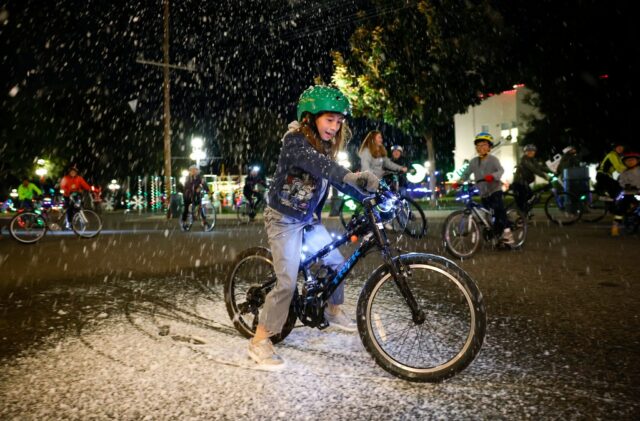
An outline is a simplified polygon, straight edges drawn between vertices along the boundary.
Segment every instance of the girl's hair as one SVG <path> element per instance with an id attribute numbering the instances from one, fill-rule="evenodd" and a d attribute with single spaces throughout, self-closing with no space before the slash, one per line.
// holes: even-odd
<path id="1" fill-rule="evenodd" d="M 382 135 L 380 131 L 376 130 L 371 130 L 366 136 L 360 147 L 359 151 L 360 153 L 366 148 L 368 148 L 373 158 L 379 158 L 387 156 L 387 152 L 383 144 L 376 146 L 375 139 L 377 135 Z"/>
<path id="2" fill-rule="evenodd" d="M 339 151 L 343 150 L 343 145 L 347 143 L 351 136 L 351 131 L 347 123 L 346 119 L 342 122 L 341 127 L 336 134 L 331 142 L 330 147 L 328 147 L 328 142 L 323 141 L 320 136 L 314 120 L 324 113 L 319 113 L 315 115 L 308 112 L 305 112 L 302 116 L 299 131 L 304 134 L 310 143 L 318 152 L 329 156 L 332 160 L 336 160 Z"/>

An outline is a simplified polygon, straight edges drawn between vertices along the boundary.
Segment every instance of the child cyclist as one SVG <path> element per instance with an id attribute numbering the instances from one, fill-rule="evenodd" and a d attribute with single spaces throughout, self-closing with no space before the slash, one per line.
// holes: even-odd
<path id="1" fill-rule="evenodd" d="M 494 156 L 490 154 L 491 147 L 493 147 L 493 138 L 491 134 L 484 132 L 477 134 L 474 140 L 475 147 L 478 155 L 471 160 L 468 166 L 461 175 L 460 179 L 466 181 L 473 172 L 480 193 L 483 206 L 493 209 L 495 218 L 494 228 L 497 233 L 502 232 L 502 242 L 509 245 L 514 243 L 513 235 L 509 226 L 503 200 L 502 184 L 500 180 L 504 172 L 499 160 Z"/>
<path id="2" fill-rule="evenodd" d="M 627 169 L 622 172 L 618 181 L 624 193 L 623 197 L 616 201 L 614 213 L 614 220 L 611 229 L 611 236 L 619 236 L 619 227 L 623 220 L 626 213 L 638 206 L 638 201 L 634 195 L 640 194 L 640 153 L 634 152 L 629 152 L 623 155 L 622 160 Z"/>
<path id="3" fill-rule="evenodd" d="M 268 196 L 268 206 L 263 214 L 277 280 L 276 285 L 267 296 L 254 337 L 249 342 L 248 355 L 264 369 L 278 369 L 284 366 L 284 360 L 277 354 L 269 338 L 281 331 L 288 313 L 295 288 L 300 261 L 303 235 L 308 252 L 313 253 L 332 241 L 331 236 L 320 222 L 320 214 L 329 190 L 329 184 L 358 199 L 363 197 L 363 193 L 358 190 L 358 186 L 364 186 L 367 191 L 377 191 L 379 179 L 370 172 L 352 173 L 334 161 L 344 141 L 348 130 L 345 119 L 350 113 L 350 102 L 338 89 L 319 85 L 310 87 L 301 94 L 297 107 L 297 115 L 299 126 L 291 124 L 292 129 L 285 134 L 276 170 Z M 344 298 L 343 284 L 331 297 L 325 310 L 325 317 L 330 325 L 348 331 L 356 331 L 355 324 L 341 308 Z M 344 258 L 336 249 L 324 258 L 324 264 L 336 269 L 342 265 Z M 304 228 L 311 225 L 312 229 Z"/>

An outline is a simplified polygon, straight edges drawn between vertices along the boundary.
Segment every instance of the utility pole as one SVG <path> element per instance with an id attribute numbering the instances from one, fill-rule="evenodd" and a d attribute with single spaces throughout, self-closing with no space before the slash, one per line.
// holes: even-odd
<path id="1" fill-rule="evenodd" d="M 170 64 L 169 45 L 169 0 L 163 0 L 163 63 L 159 63 L 137 58 L 136 62 L 145 65 L 149 65 L 158 66 L 163 68 L 163 120 L 164 134 L 163 141 L 165 185 L 166 201 L 165 206 L 170 210 L 172 188 L 171 183 L 171 177 L 172 173 L 171 168 L 171 146 L 170 111 L 170 69 L 177 69 L 181 70 L 194 71 L 193 67 L 174 65 Z M 166 215 L 170 217 L 170 211 Z"/>
<path id="2" fill-rule="evenodd" d="M 170 89 L 169 66 L 169 0 L 163 0 L 164 11 L 163 24 L 163 82 L 164 104 L 163 121 L 164 119 L 164 162 L 166 206 L 168 210 L 167 214 L 169 217 L 172 191 L 171 180 L 171 148 L 170 125 Z"/>

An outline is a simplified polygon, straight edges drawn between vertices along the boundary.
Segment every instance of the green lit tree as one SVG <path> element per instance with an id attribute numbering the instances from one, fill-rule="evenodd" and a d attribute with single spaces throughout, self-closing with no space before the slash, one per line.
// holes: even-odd
<path id="1" fill-rule="evenodd" d="M 505 40 L 510 36 L 500 16 L 486 1 L 477 3 L 445 0 L 441 1 L 406 1 L 403 6 L 390 7 L 385 1 L 374 1 L 377 11 L 378 20 L 366 20 L 355 31 L 350 40 L 350 50 L 344 54 L 333 52 L 335 71 L 332 80 L 352 101 L 355 115 L 378 119 L 398 127 L 408 134 L 424 140 L 430 165 L 431 190 L 435 187 L 435 157 L 434 132 L 452 121 L 454 114 L 466 111 L 469 106 L 480 102 L 481 93 L 491 92 L 508 85 L 510 76 L 505 60 L 508 55 Z"/>

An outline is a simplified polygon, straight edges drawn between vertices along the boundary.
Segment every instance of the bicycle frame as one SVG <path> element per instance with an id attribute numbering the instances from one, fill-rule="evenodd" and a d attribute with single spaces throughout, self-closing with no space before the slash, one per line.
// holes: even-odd
<path id="1" fill-rule="evenodd" d="M 490 218 L 491 214 L 491 211 L 480 204 L 473 201 L 472 196 L 474 195 L 474 191 L 470 191 L 461 197 L 467 211 L 472 214 L 475 220 L 480 222 L 486 229 L 491 229 L 493 225 Z"/>
<path id="2" fill-rule="evenodd" d="M 358 247 L 338 270 L 334 277 L 325 285 L 320 286 L 317 297 L 321 299 L 320 303 L 324 304 L 344 281 L 352 269 L 370 250 L 377 248 L 382 254 L 384 263 L 386 264 L 404 299 L 411 311 L 413 320 L 421 324 L 425 319 L 424 311 L 420 310 L 417 302 L 408 287 L 405 279 L 406 273 L 403 267 L 397 267 L 394 261 L 389 242 L 378 214 L 373 208 L 378 204 L 378 197 L 370 197 L 364 201 L 365 214 L 354 221 L 348 226 L 345 233 L 312 255 L 306 258 L 300 263 L 299 270 L 303 272 L 306 282 L 312 281 L 313 277 L 310 269 L 312 265 L 320 260 L 333 250 L 350 242 L 352 236 L 363 236 L 363 240 Z M 275 283 L 278 279 L 271 279 L 262 285 L 261 289 L 267 289 Z M 297 310 L 299 318 L 304 315 L 301 310 Z M 307 325 L 315 327 L 312 323 Z"/>

